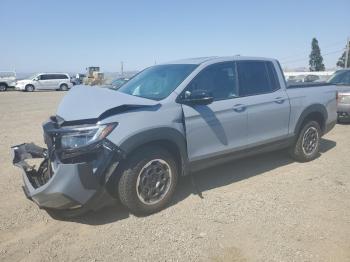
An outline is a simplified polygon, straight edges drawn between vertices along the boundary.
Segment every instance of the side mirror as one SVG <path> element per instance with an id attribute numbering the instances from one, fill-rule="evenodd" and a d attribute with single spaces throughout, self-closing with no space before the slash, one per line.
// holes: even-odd
<path id="1" fill-rule="evenodd" d="M 180 102 L 184 104 L 195 105 L 207 105 L 213 102 L 214 98 L 212 94 L 209 92 L 205 90 L 195 90 L 193 91 L 185 91 L 184 96 L 180 101 Z"/>
<path id="2" fill-rule="evenodd" d="M 36 77 L 32 80 L 34 81 L 38 81 L 39 80 L 38 77 Z"/>

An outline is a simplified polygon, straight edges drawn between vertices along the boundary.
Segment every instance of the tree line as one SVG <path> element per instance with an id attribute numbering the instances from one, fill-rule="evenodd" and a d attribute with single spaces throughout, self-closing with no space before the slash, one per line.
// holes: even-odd
<path id="1" fill-rule="evenodd" d="M 309 56 L 309 67 L 310 71 L 325 71 L 325 66 L 323 62 L 323 58 L 321 54 L 321 50 L 318 43 L 318 40 L 315 38 L 312 39 L 311 48 L 311 52 Z M 344 51 L 341 56 L 338 60 L 336 64 L 339 67 L 346 68 L 350 67 L 350 51 L 348 54 L 348 61 L 347 65 L 345 65 L 346 61 L 346 51 Z"/>

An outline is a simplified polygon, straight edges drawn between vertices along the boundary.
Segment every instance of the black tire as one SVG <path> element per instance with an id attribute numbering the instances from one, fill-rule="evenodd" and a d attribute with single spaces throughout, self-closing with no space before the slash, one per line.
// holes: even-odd
<path id="1" fill-rule="evenodd" d="M 3 92 L 7 90 L 8 86 L 6 84 L 0 83 L 0 92 Z"/>
<path id="2" fill-rule="evenodd" d="M 61 84 L 59 90 L 62 91 L 67 91 L 68 90 L 68 86 L 65 84 Z"/>
<path id="3" fill-rule="evenodd" d="M 26 85 L 25 87 L 25 91 L 29 92 L 33 92 L 35 89 L 36 88 L 32 85 Z"/>
<path id="4" fill-rule="evenodd" d="M 322 133 L 319 123 L 311 120 L 305 123 L 299 133 L 296 143 L 290 148 L 289 152 L 292 158 L 300 162 L 306 162 L 311 161 L 318 157 L 319 154 L 320 140 Z M 307 137 L 311 137 L 309 143 Z"/>
<path id="5" fill-rule="evenodd" d="M 176 162 L 173 156 L 168 151 L 161 147 L 157 146 L 147 146 L 138 150 L 127 159 L 123 166 L 122 173 L 117 185 L 119 198 L 122 204 L 128 208 L 130 212 L 136 215 L 147 215 L 161 210 L 169 203 L 176 187 L 178 176 L 178 170 Z M 152 201 L 155 203 L 146 203 L 142 195 L 145 191 L 141 190 L 142 186 L 149 194 L 154 195 L 160 194 L 159 199 L 148 201 Z M 155 182 L 153 176 L 161 176 L 161 183 Z M 159 167 L 163 167 L 162 168 L 169 171 L 159 171 Z M 153 169 L 157 171 L 151 174 Z M 169 178 L 164 178 L 165 175 Z M 158 188 L 160 184 L 161 189 Z M 161 191 L 165 191 L 162 194 Z"/>

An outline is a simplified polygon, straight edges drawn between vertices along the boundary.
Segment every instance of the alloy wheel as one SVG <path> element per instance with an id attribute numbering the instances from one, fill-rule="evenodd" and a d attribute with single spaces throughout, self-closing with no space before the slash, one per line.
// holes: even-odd
<path id="1" fill-rule="evenodd" d="M 159 203 L 166 196 L 169 191 L 173 178 L 172 172 L 170 167 L 168 163 L 161 159 L 154 159 L 145 164 L 139 173 L 137 180 L 136 187 L 137 196 L 142 203 L 148 205 L 153 205 Z"/>
<path id="2" fill-rule="evenodd" d="M 311 126 L 305 132 L 303 136 L 302 145 L 302 149 L 305 155 L 309 155 L 308 156 L 313 154 L 317 148 L 319 141 L 319 136 L 318 131 L 315 127 Z"/>

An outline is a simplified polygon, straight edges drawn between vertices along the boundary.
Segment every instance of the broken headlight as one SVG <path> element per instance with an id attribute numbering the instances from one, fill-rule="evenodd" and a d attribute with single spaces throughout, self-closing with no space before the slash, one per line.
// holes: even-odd
<path id="1" fill-rule="evenodd" d="M 117 123 L 111 123 L 113 124 L 99 125 L 90 126 L 68 127 L 62 128 L 60 137 L 62 149 L 74 149 L 86 146 L 100 141 L 109 135 L 113 129 L 117 126 Z"/>

